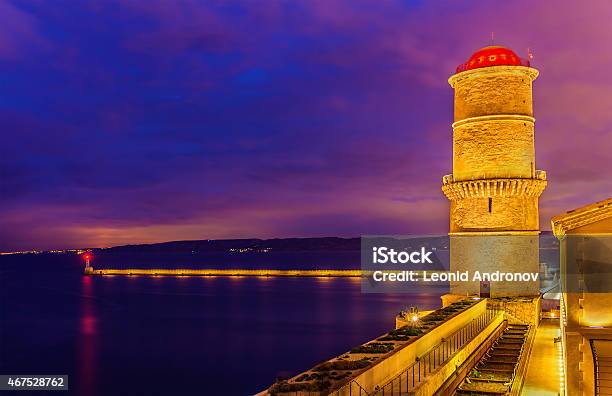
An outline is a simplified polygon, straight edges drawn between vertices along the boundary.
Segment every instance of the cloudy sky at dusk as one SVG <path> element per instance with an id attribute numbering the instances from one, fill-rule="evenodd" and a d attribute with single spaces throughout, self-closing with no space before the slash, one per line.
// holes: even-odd
<path id="1" fill-rule="evenodd" d="M 94 246 L 186 239 L 427 233 L 448 232 L 448 203 L 440 189 L 442 176 L 451 172 L 452 94 L 447 78 L 474 50 L 489 43 L 492 30 L 498 44 L 507 45 L 523 57 L 530 47 L 535 56 L 532 64 L 542 72 L 535 84 L 536 144 L 537 168 L 548 171 L 549 185 L 540 202 L 542 229 L 550 229 L 549 219 L 553 215 L 612 195 L 612 3 L 607 1 L 571 2 L 492 2 L 311 0 L 229 1 L 0 1 L 0 134 L 0 250 Z"/>

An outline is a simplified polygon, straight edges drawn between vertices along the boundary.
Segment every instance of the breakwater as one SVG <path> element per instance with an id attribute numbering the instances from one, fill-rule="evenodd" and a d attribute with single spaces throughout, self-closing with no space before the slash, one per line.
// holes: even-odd
<path id="1" fill-rule="evenodd" d="M 306 270 L 290 270 L 268 269 L 160 269 L 144 269 L 140 268 L 118 269 L 96 269 L 90 267 L 85 269 L 85 274 L 90 275 L 111 276 L 115 275 L 132 276 L 142 275 L 151 276 L 225 276 L 230 277 L 235 276 L 258 277 L 362 277 L 362 270 L 340 270 L 328 269 Z"/>

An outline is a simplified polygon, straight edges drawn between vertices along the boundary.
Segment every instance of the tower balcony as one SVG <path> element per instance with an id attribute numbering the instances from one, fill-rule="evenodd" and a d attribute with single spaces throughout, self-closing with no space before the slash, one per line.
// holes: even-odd
<path id="1" fill-rule="evenodd" d="M 542 170 L 535 170 L 535 174 L 533 179 L 545 181 L 547 180 L 547 175 L 546 171 Z M 447 174 L 442 177 L 442 179 L 443 185 L 450 184 L 455 182 L 453 175 L 454 174 Z M 509 179 L 515 179 L 513 178 L 493 178 L 496 179 L 502 180 Z M 469 180 L 472 181 L 479 181 L 477 180 Z M 488 179 L 485 177 L 483 177 L 483 179 Z"/>
<path id="2" fill-rule="evenodd" d="M 442 189 L 447 198 L 452 201 L 467 198 L 507 197 L 512 196 L 516 196 L 539 197 L 547 185 L 546 176 L 546 171 L 535 171 L 535 178 L 505 178 L 483 179 L 460 181 L 454 181 L 452 173 L 444 176 Z"/>

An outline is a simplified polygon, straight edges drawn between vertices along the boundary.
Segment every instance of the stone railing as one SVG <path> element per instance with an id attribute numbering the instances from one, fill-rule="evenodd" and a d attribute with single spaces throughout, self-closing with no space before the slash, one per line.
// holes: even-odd
<path id="1" fill-rule="evenodd" d="M 536 170 L 535 173 L 535 179 L 542 180 L 547 180 L 547 175 L 546 171 L 542 170 Z"/>
<path id="2" fill-rule="evenodd" d="M 449 200 L 455 200 L 474 197 L 518 196 L 524 196 L 539 197 L 547 185 L 545 172 L 539 176 L 545 179 L 524 179 L 518 178 L 474 180 L 457 182 L 451 181 L 452 175 L 445 176 L 443 179 L 443 185 L 442 190 Z"/>
<path id="3" fill-rule="evenodd" d="M 532 179 L 547 181 L 547 175 L 546 171 L 542 170 L 535 170 L 535 177 Z M 450 184 L 455 182 L 453 173 L 442 176 L 443 185 Z M 490 180 L 496 180 L 517 179 L 511 177 L 495 177 Z M 476 180 L 463 180 L 463 182 L 472 181 L 477 181 L 481 179 L 475 179 Z M 488 179 L 485 174 L 482 178 L 484 180 Z M 529 177 L 524 179 L 530 179 Z"/>

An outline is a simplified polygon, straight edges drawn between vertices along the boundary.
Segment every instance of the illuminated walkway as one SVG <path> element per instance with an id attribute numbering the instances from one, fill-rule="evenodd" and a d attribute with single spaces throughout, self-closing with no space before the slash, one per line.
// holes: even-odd
<path id="1" fill-rule="evenodd" d="M 559 323 L 558 319 L 543 319 L 538 327 L 530 357 L 524 384 L 522 391 L 522 395 L 529 396 L 555 396 L 560 393 L 561 369 L 561 363 L 562 359 L 560 343 L 554 343 L 554 339 L 560 335 Z"/>

